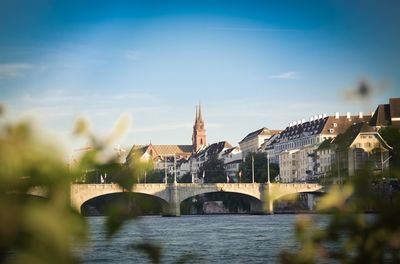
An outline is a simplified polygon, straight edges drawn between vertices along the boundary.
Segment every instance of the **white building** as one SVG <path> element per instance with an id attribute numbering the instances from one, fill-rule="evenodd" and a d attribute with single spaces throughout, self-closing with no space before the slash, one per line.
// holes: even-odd
<path id="1" fill-rule="evenodd" d="M 241 164 L 243 159 L 242 154 L 242 153 L 239 147 L 234 147 L 224 151 L 221 156 L 223 160 L 224 164 L 224 168 L 227 176 L 228 177 L 232 180 L 237 180 L 238 173 L 240 168 L 240 164 Z"/>
<path id="2" fill-rule="evenodd" d="M 274 134 L 278 134 L 282 130 L 271 130 L 267 128 L 264 127 L 262 128 L 250 133 L 238 143 L 242 152 L 243 158 L 244 160 L 249 153 L 253 153 L 257 152 L 260 147 L 264 142 L 265 140 L 271 138 Z"/>
<path id="3" fill-rule="evenodd" d="M 314 172 L 313 168 L 314 164 L 313 159 L 314 152 L 323 141 L 327 139 L 336 137 L 337 135 L 345 132 L 347 128 L 356 123 L 369 121 L 370 116 L 365 116 L 361 113 L 356 116 L 352 116 L 348 112 L 346 116 L 340 116 L 338 112 L 334 116 L 318 115 L 311 117 L 308 122 L 303 119 L 289 124 L 289 126 L 276 137 L 269 142 L 266 150 L 271 159 L 279 157 L 280 175 L 281 179 L 288 181 L 301 181 L 313 176 Z M 294 163 L 297 169 L 292 169 Z M 294 155 L 288 156 L 289 152 L 290 154 L 297 153 Z M 295 157 L 296 161 L 293 160 Z"/>
<path id="4" fill-rule="evenodd" d="M 223 160 L 224 158 L 224 154 L 227 150 L 232 149 L 232 147 L 229 143 L 225 141 L 220 141 L 222 142 L 214 143 L 204 148 L 190 157 L 188 161 L 189 165 L 190 171 L 194 178 L 202 178 L 202 175 L 198 175 L 199 172 L 204 162 L 210 158 L 212 156 L 216 156 L 218 160 Z"/>

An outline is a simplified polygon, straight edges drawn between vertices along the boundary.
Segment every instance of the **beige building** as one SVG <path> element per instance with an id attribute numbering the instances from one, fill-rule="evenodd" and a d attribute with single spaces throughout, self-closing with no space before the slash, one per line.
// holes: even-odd
<path id="1" fill-rule="evenodd" d="M 315 177 L 323 177 L 330 176 L 332 168 L 331 169 L 333 151 L 332 151 L 331 147 L 331 143 L 333 139 L 327 139 L 316 149 L 314 159 L 315 164 L 313 168 Z"/>
<path id="2" fill-rule="evenodd" d="M 311 169 L 310 166 L 310 159 L 313 159 L 309 154 L 313 152 L 313 148 L 307 148 L 297 149 L 282 152 L 279 156 L 280 174 L 280 180 L 283 182 L 293 182 L 306 181 Z"/>
<path id="3" fill-rule="evenodd" d="M 201 107 L 200 105 L 196 107 L 196 113 L 192 137 L 192 145 L 156 145 L 152 144 L 144 145 L 133 145 L 126 158 L 126 163 L 131 163 L 136 159 L 137 159 L 143 162 L 153 162 L 154 168 L 158 170 L 166 170 L 171 174 L 176 165 L 177 171 L 177 176 L 190 172 L 190 167 L 187 162 L 192 155 L 206 148 L 206 136 L 205 123 L 202 114 Z"/>
<path id="4" fill-rule="evenodd" d="M 314 152 L 324 140 L 334 138 L 339 134 L 345 132 L 347 128 L 358 122 L 369 121 L 370 116 L 366 116 L 361 113 L 355 116 L 351 116 L 349 112 L 345 116 L 341 116 L 337 112 L 335 116 L 317 115 L 310 118 L 310 121 L 301 120 L 290 123 L 288 127 L 277 136 L 272 139 L 266 145 L 266 150 L 271 160 L 278 158 L 279 162 L 281 179 L 289 182 L 296 181 L 303 181 L 313 177 L 315 172 L 314 167 Z M 296 164 L 296 169 L 291 169 L 288 166 L 288 162 L 292 164 Z M 287 153 L 298 153 L 290 158 Z M 298 159 L 294 162 L 292 159 L 294 158 Z M 289 174 L 290 169 L 293 172 Z"/>
<path id="5" fill-rule="evenodd" d="M 325 140 L 315 152 L 315 164 L 314 168 L 316 176 L 320 178 L 329 177 L 333 177 L 335 181 L 343 181 L 344 177 L 352 176 L 367 166 L 375 171 L 375 173 L 381 173 L 389 167 L 389 151 L 391 148 L 374 128 L 365 123 L 357 123 L 347 129 L 345 133 L 338 135 L 334 140 Z"/>
<path id="6" fill-rule="evenodd" d="M 333 140 L 331 144 L 331 149 L 333 154 L 331 159 L 332 165 L 332 172 L 336 171 L 337 176 L 340 177 L 351 176 L 363 169 L 368 165 L 377 173 L 383 173 L 383 171 L 389 167 L 389 151 L 391 148 L 377 132 L 372 127 L 365 123 L 359 123 L 350 127 L 344 134 L 340 135 Z"/>
<path id="7" fill-rule="evenodd" d="M 238 143 L 242 152 L 243 158 L 244 160 L 249 153 L 253 153 L 257 152 L 261 145 L 268 139 L 275 134 L 277 134 L 282 131 L 280 130 L 271 130 L 265 127 L 250 133 Z"/>

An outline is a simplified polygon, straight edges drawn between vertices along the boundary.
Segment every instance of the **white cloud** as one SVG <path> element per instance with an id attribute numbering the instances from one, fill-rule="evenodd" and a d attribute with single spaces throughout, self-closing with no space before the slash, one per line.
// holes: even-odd
<path id="1" fill-rule="evenodd" d="M 23 77 L 26 71 L 34 67 L 30 64 L 18 63 L 11 63 L 9 64 L 0 64 L 0 78 L 8 78 Z"/>
<path id="2" fill-rule="evenodd" d="M 300 73 L 295 71 L 289 71 L 287 72 L 286 72 L 276 75 L 269 76 L 269 78 L 274 79 L 291 80 L 295 80 L 300 78 Z"/>

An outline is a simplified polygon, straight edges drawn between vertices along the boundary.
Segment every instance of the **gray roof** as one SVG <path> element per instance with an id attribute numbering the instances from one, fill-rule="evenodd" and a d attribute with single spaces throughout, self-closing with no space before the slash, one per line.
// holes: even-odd
<path id="1" fill-rule="evenodd" d="M 281 132 L 279 136 L 275 138 L 271 144 L 279 143 L 284 140 L 295 140 L 295 139 L 313 135 L 322 134 L 331 134 L 335 136 L 346 131 L 346 129 L 356 123 L 363 122 L 367 122 L 370 120 L 370 116 L 363 116 L 361 119 L 359 115 L 355 116 L 351 116 L 348 119 L 347 116 L 340 116 L 337 118 L 334 116 L 330 116 L 318 119 L 287 127 L 284 131 Z"/>
<path id="2" fill-rule="evenodd" d="M 391 119 L 394 118 L 400 118 L 400 98 L 390 98 L 389 100 L 389 104 L 380 104 L 376 109 L 372 117 L 371 118 L 370 125 L 373 126 L 400 126 L 400 121 L 396 121 Z"/>
<path id="3" fill-rule="evenodd" d="M 271 130 L 265 127 L 262 128 L 250 133 L 243 138 L 239 143 L 241 143 L 248 140 L 256 137 L 260 135 L 271 135 L 271 136 L 280 132 L 282 131 L 280 130 Z"/>

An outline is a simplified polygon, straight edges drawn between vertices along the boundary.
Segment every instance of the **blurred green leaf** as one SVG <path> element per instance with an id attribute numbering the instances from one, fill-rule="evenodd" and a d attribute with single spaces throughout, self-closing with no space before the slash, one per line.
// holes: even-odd
<path id="1" fill-rule="evenodd" d="M 161 246 L 160 246 L 153 242 L 153 243 L 148 242 L 144 242 L 132 246 L 133 249 L 137 250 L 146 254 L 151 262 L 152 263 L 157 264 L 161 263 L 162 251 L 162 250 Z"/>
<path id="2" fill-rule="evenodd" d="M 84 118 L 81 117 L 76 121 L 75 126 L 73 130 L 73 133 L 76 135 L 85 135 L 89 133 L 90 129 L 89 129 L 90 127 L 88 121 Z"/>
<path id="3" fill-rule="evenodd" d="M 107 236 L 107 238 L 111 238 L 117 231 L 119 231 L 123 224 L 128 220 L 129 220 L 133 219 L 137 217 L 134 210 L 130 210 L 130 208 L 126 208 L 124 204 L 116 202 L 107 208 L 107 218 L 105 224 L 105 228 Z"/>

